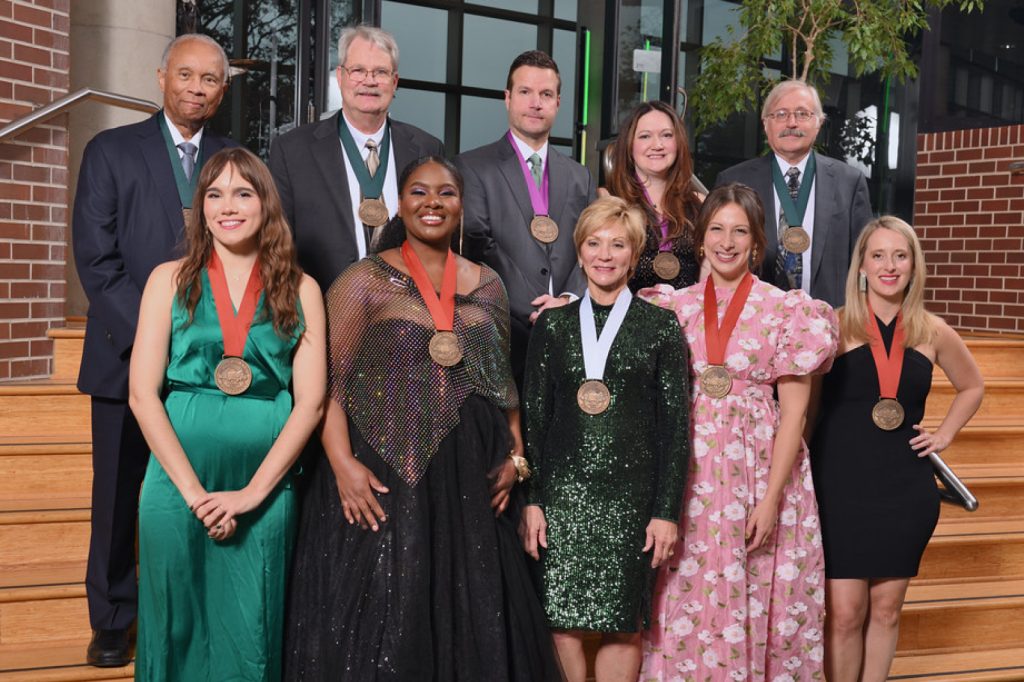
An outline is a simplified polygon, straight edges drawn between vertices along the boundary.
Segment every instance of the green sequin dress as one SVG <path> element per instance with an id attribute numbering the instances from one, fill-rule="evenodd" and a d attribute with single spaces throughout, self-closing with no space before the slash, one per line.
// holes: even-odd
<path id="1" fill-rule="evenodd" d="M 274 682 L 281 679 L 284 598 L 296 519 L 296 503 L 289 475 L 255 510 L 239 517 L 236 535 L 223 543 L 210 540 L 155 457 L 151 456 L 143 484 L 139 508 L 139 615 L 136 678 L 147 682 L 235 680 Z M 175 296 L 165 384 L 165 409 L 178 438 L 205 490 L 239 490 L 249 482 L 289 417 L 292 406 L 290 391 L 293 349 L 303 330 L 302 322 L 290 338 L 278 337 L 268 316 L 263 315 L 262 295 L 243 353 L 253 373 L 252 386 L 240 396 L 228 396 L 215 387 L 212 374 L 223 353 L 223 340 L 208 278 L 204 270 L 202 292 L 192 324 Z"/>
<path id="2" fill-rule="evenodd" d="M 634 297 L 608 356 L 604 380 L 612 395 L 607 411 L 591 417 L 577 406 L 576 393 L 585 376 L 579 320 L 579 301 L 545 311 L 536 324 L 529 347 L 524 394 L 528 457 L 534 474 L 529 483 L 528 503 L 542 505 L 546 514 L 548 550 L 542 550 L 540 569 L 541 592 L 550 628 L 633 633 L 649 622 L 654 570 L 650 568 L 651 552 L 642 553 L 646 528 L 652 517 L 678 522 L 689 456 L 688 377 L 686 346 L 674 315 Z M 599 334 L 612 307 L 594 305 L 595 321 Z"/>

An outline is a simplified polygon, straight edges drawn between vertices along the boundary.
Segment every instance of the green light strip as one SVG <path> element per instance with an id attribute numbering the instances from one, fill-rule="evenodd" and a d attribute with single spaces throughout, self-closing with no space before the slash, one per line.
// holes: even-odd
<path id="1" fill-rule="evenodd" d="M 583 95 L 582 118 L 581 122 L 583 126 L 588 125 L 589 117 L 589 101 L 590 79 L 590 63 L 591 33 L 589 29 L 584 29 L 584 36 L 583 83 Z"/>
<path id="2" fill-rule="evenodd" d="M 648 78 L 649 74 L 645 71 L 642 78 L 642 101 L 644 102 L 648 101 L 647 91 L 648 89 Z M 645 39 L 644 46 L 645 51 L 650 50 L 650 39 Z"/>

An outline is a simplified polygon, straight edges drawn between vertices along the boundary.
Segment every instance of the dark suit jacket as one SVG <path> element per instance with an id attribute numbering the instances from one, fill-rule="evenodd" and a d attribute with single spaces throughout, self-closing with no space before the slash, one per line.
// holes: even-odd
<path id="1" fill-rule="evenodd" d="M 269 166 L 280 194 L 285 215 L 293 231 L 300 265 L 326 291 L 341 272 L 358 259 L 349 186 L 338 132 L 340 111 L 329 118 L 301 126 L 277 138 L 271 148 Z M 444 156 L 443 145 L 438 139 L 411 125 L 391 120 L 391 138 L 398 177 L 406 166 L 424 156 L 431 155 Z"/>
<path id="2" fill-rule="evenodd" d="M 111 399 L 127 399 L 129 360 L 137 325 L 141 293 L 154 266 L 184 255 L 178 248 L 183 235 L 183 214 L 170 159 L 160 127 L 161 110 L 143 122 L 99 132 L 84 150 L 74 205 L 72 228 L 73 249 L 78 273 L 89 304 L 84 350 L 77 387 L 86 394 Z M 202 143 L 204 159 L 235 142 L 205 130 Z"/>
<path id="3" fill-rule="evenodd" d="M 816 162 L 814 223 L 811 248 L 811 269 L 810 292 L 813 297 L 827 302 L 834 307 L 840 307 L 845 299 L 845 283 L 854 245 L 862 229 L 873 217 L 866 180 L 860 171 L 841 161 L 814 152 Z M 765 206 L 765 224 L 767 248 L 761 271 L 761 278 L 782 288 L 789 288 L 784 273 L 778 273 L 776 265 L 778 246 L 778 217 L 775 213 L 775 199 L 771 168 L 774 158 L 774 153 L 729 167 L 718 175 L 715 187 L 734 182 L 739 182 L 749 186 L 757 192 Z"/>
<path id="4" fill-rule="evenodd" d="M 464 250 L 467 257 L 487 264 L 500 275 L 508 292 L 512 326 L 512 367 L 516 376 L 521 377 L 531 325 L 528 318 L 534 309 L 529 302 L 548 291 L 549 275 L 552 279 L 555 296 L 567 292 L 582 295 L 587 281 L 577 264 L 573 234 L 579 214 L 594 199 L 595 190 L 588 170 L 552 148 L 548 148 L 549 211 L 559 228 L 558 238 L 550 246 L 550 267 L 544 246 L 531 235 L 529 226 L 534 214 L 519 160 L 506 135 L 495 142 L 459 155 L 455 161 L 465 179 L 464 210 Z"/>

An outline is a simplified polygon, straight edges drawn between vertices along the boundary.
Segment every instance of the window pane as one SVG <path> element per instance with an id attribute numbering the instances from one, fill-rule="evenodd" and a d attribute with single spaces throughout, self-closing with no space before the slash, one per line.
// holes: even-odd
<path id="1" fill-rule="evenodd" d="M 561 103 L 559 113 L 552 131 L 552 136 L 572 138 L 574 134 L 576 112 L 575 108 L 576 68 L 576 33 L 569 31 L 555 29 L 553 33 L 553 52 L 552 56 L 558 66 L 561 77 Z"/>
<path id="2" fill-rule="evenodd" d="M 389 110 L 391 115 L 397 120 L 414 125 L 442 140 L 444 139 L 445 104 L 445 95 L 441 93 L 404 88 L 400 86 Z"/>
<path id="3" fill-rule="evenodd" d="M 385 0 L 382 4 L 382 28 L 393 34 L 400 48 L 400 76 L 405 78 L 445 83 L 447 58 L 447 32 L 448 22 L 447 11 L 420 7 Z M 430 35 L 429 41 L 423 38 Z"/>
<path id="4" fill-rule="evenodd" d="M 538 12 L 538 0 L 472 0 L 467 6 L 472 4 L 489 7 L 530 13 L 535 14 Z"/>
<path id="5" fill-rule="evenodd" d="M 508 128 L 508 117 L 503 100 L 468 96 L 463 96 L 462 101 L 460 128 L 460 152 L 472 149 L 496 141 Z"/>
<path id="6" fill-rule="evenodd" d="M 509 65 L 521 52 L 537 48 L 537 26 L 508 21 L 476 16 L 467 14 L 464 18 L 463 65 L 463 85 L 504 90 Z"/>
<path id="7" fill-rule="evenodd" d="M 558 19 L 562 19 L 576 22 L 577 18 L 577 0 L 555 0 L 554 11 L 554 17 Z"/>

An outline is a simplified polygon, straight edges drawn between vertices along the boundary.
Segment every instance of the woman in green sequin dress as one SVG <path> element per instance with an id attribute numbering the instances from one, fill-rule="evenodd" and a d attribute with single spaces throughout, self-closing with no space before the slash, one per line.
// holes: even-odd
<path id="1" fill-rule="evenodd" d="M 195 196 L 195 210 L 186 226 L 187 256 L 155 268 L 143 295 L 130 373 L 130 403 L 153 453 L 144 479 L 139 508 L 140 582 L 136 678 L 148 682 L 245 680 L 249 682 L 274 682 L 281 679 L 284 598 L 296 516 L 296 504 L 288 472 L 321 416 L 326 372 L 323 307 L 318 285 L 297 268 L 291 239 L 270 174 L 260 160 L 240 147 L 219 152 L 204 164 Z M 214 372 L 226 350 L 214 290 L 229 323 L 231 310 L 245 326 L 246 296 L 257 301 L 241 355 L 252 372 L 250 385 L 238 395 L 227 395 L 215 383 Z"/>
<path id="2" fill-rule="evenodd" d="M 644 219 L 639 210 L 611 196 L 597 201 L 582 213 L 574 235 L 579 259 L 589 281 L 585 299 L 543 313 L 531 335 L 524 391 L 528 459 L 533 470 L 522 527 L 526 551 L 539 562 L 542 599 L 567 681 L 586 679 L 582 631 L 603 633 L 596 664 L 599 679 L 636 680 L 640 662 L 640 628 L 649 621 L 652 585 L 656 569 L 667 557 L 675 541 L 689 452 L 687 357 L 680 329 L 673 315 L 632 297 L 609 350 L 602 379 L 611 394 L 607 409 L 597 414 L 585 413 L 576 395 L 584 380 L 596 378 L 586 370 L 581 330 L 581 306 L 591 306 L 598 336 L 615 316 L 613 303 L 629 294 L 626 285 L 645 242 Z"/>

